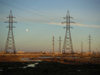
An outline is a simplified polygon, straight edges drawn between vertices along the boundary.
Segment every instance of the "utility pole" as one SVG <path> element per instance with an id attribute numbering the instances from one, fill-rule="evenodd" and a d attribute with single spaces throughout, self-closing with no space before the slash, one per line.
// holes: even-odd
<path id="1" fill-rule="evenodd" d="M 52 40 L 53 52 L 54 55 L 55 51 L 55 47 L 54 49 L 55 44 L 54 41 L 55 43 L 54 37 L 54 35 Z"/>
<path id="2" fill-rule="evenodd" d="M 13 21 L 13 18 L 16 18 L 12 15 L 12 11 L 10 9 L 10 13 L 8 17 L 6 17 L 10 20 L 4 23 L 9 23 L 8 30 L 8 34 L 5 47 L 5 52 L 8 53 L 14 53 L 15 55 L 16 51 L 15 42 L 14 38 L 13 29 L 14 28 L 13 23 L 15 23 L 15 21 Z"/>
<path id="3" fill-rule="evenodd" d="M 67 53 L 68 50 L 72 55 L 74 53 L 73 48 L 73 46 L 72 41 L 70 27 L 71 29 L 70 24 L 70 23 L 74 23 L 75 22 L 71 22 L 70 19 L 74 17 L 71 17 L 69 11 L 67 11 L 66 17 L 63 18 L 67 21 L 61 23 L 65 23 L 66 25 L 65 29 L 66 27 L 66 29 L 64 41 L 63 48 L 62 53 L 63 51 L 63 54 Z"/>
<path id="4" fill-rule="evenodd" d="M 61 40 L 62 42 L 61 37 L 60 35 L 59 38 L 59 53 L 63 54 L 62 53 L 61 46 Z"/>
<path id="5" fill-rule="evenodd" d="M 83 54 L 83 42 L 81 42 L 81 57 Z"/>
<path id="6" fill-rule="evenodd" d="M 91 35 L 89 35 L 89 52 L 91 55 Z"/>

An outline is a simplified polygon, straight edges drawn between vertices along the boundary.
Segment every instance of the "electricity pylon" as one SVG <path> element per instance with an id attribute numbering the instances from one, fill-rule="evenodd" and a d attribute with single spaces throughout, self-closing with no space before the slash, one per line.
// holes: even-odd
<path id="1" fill-rule="evenodd" d="M 59 38 L 59 53 L 63 54 L 62 53 L 61 46 L 61 40 L 62 42 L 61 37 L 60 35 Z"/>
<path id="2" fill-rule="evenodd" d="M 9 27 L 8 32 L 8 34 L 5 47 L 5 52 L 8 53 L 14 53 L 15 55 L 16 51 L 15 43 L 14 39 L 13 28 L 14 28 L 13 23 L 15 23 L 13 20 L 13 18 L 16 18 L 12 15 L 12 11 L 10 9 L 10 13 L 8 17 L 6 17 L 10 20 L 5 23 L 9 23 L 8 29 Z"/>
<path id="3" fill-rule="evenodd" d="M 89 35 L 89 52 L 91 55 L 91 35 Z"/>
<path id="4" fill-rule="evenodd" d="M 70 19 L 74 17 L 71 17 L 69 11 L 67 11 L 66 17 L 63 18 L 67 21 L 61 23 L 66 23 L 66 28 L 65 26 L 66 29 L 64 41 L 63 48 L 62 52 L 64 53 L 68 53 L 68 50 L 70 54 L 71 52 L 73 54 L 74 53 L 73 48 L 73 46 L 72 41 L 70 27 L 71 29 L 70 24 L 70 23 L 74 23 L 75 22 L 71 22 Z"/>

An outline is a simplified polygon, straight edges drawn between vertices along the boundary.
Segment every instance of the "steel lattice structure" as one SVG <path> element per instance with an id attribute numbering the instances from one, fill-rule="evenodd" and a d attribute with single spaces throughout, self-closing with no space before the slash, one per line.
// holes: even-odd
<path id="1" fill-rule="evenodd" d="M 61 23 L 66 23 L 66 25 L 65 29 L 66 29 L 64 41 L 62 53 L 73 53 L 73 46 L 72 41 L 70 27 L 71 29 L 70 24 L 70 23 L 74 23 L 69 20 L 73 17 L 71 17 L 69 11 L 67 11 L 66 17 L 63 18 L 67 21 Z"/>
<path id="2" fill-rule="evenodd" d="M 5 52 L 8 53 L 14 53 L 15 55 L 16 51 L 15 43 L 14 39 L 13 28 L 14 28 L 13 23 L 15 23 L 13 20 L 13 18 L 16 18 L 12 15 L 12 11 L 10 9 L 10 13 L 8 17 L 6 17 L 10 20 L 5 23 L 9 23 L 8 29 L 9 27 L 8 32 L 8 34 L 5 47 Z"/>
<path id="3" fill-rule="evenodd" d="M 59 36 L 59 53 L 62 53 L 61 47 L 61 43 L 62 39 L 61 41 L 61 36 Z"/>
<path id="4" fill-rule="evenodd" d="M 89 35 L 89 53 L 91 53 L 91 35 Z"/>

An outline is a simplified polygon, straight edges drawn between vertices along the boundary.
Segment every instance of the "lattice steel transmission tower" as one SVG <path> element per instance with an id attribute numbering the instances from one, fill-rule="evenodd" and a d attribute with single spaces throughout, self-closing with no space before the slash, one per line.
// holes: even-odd
<path id="1" fill-rule="evenodd" d="M 91 35 L 89 35 L 89 53 L 91 53 Z"/>
<path id="2" fill-rule="evenodd" d="M 73 48 L 73 46 L 72 41 L 70 27 L 71 29 L 70 24 L 70 23 L 74 23 L 75 22 L 71 22 L 70 19 L 74 17 L 71 17 L 69 11 L 67 11 L 66 17 L 63 18 L 67 21 L 61 23 L 66 23 L 66 25 L 65 29 L 66 29 L 64 41 L 62 53 L 64 54 L 65 53 L 72 53 L 73 54 L 74 53 Z"/>
<path id="3" fill-rule="evenodd" d="M 61 47 L 61 43 L 62 39 L 61 41 L 61 36 L 59 36 L 59 53 L 62 53 Z"/>
<path id="4" fill-rule="evenodd" d="M 5 47 L 5 52 L 8 53 L 14 53 L 15 55 L 16 51 L 15 42 L 14 38 L 13 29 L 14 28 L 13 23 L 15 23 L 15 21 L 13 21 L 13 18 L 16 18 L 12 15 L 12 11 L 10 9 L 10 13 L 8 17 L 6 18 L 10 19 L 6 22 L 4 23 L 9 23 L 8 30 L 8 34 Z"/>

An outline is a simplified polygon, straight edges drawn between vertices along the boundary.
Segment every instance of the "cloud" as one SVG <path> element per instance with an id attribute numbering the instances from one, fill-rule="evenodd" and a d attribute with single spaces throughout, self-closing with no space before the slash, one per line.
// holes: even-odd
<path id="1" fill-rule="evenodd" d="M 60 23 L 54 22 L 51 22 L 47 24 L 56 25 L 64 26 L 65 25 Z"/>
<path id="2" fill-rule="evenodd" d="M 91 25 L 78 23 L 71 23 L 72 26 L 77 26 L 82 27 L 95 28 L 100 28 L 100 25 Z M 58 22 L 51 22 L 47 24 L 55 25 L 64 26 L 66 25 Z"/>
<path id="3" fill-rule="evenodd" d="M 92 25 L 84 24 L 76 23 L 72 25 L 83 27 L 94 28 L 100 28 L 100 25 Z"/>

